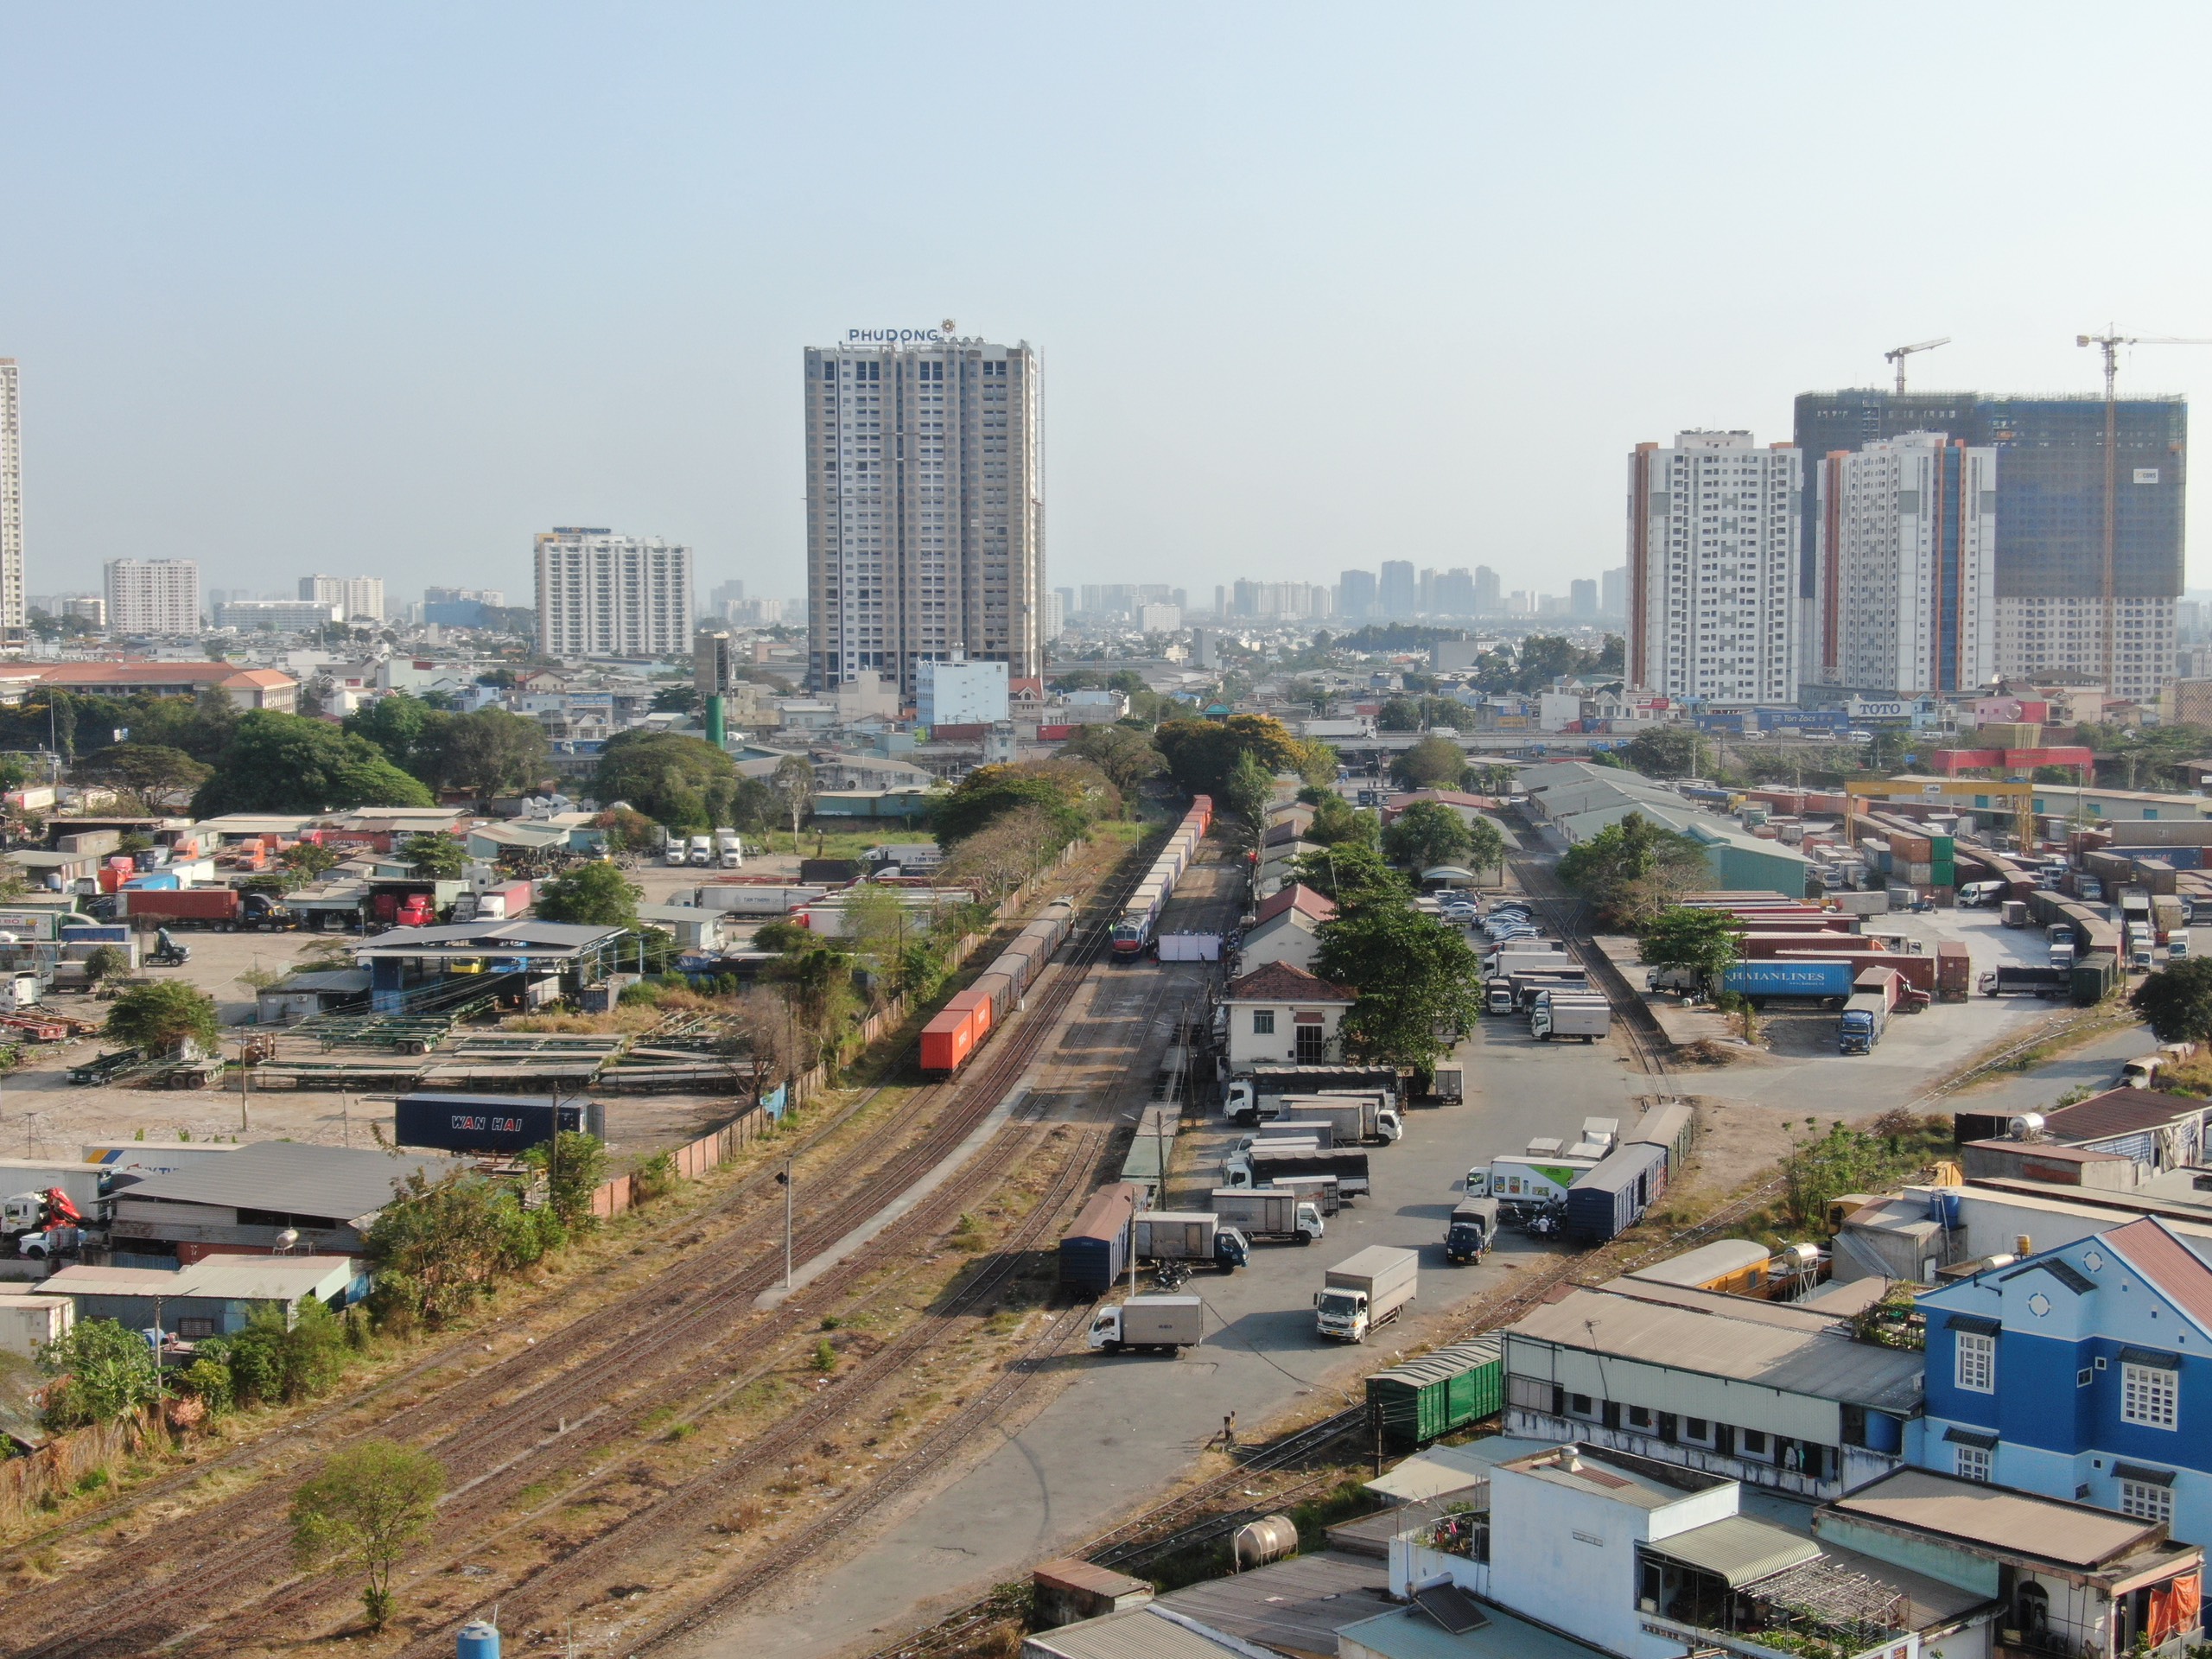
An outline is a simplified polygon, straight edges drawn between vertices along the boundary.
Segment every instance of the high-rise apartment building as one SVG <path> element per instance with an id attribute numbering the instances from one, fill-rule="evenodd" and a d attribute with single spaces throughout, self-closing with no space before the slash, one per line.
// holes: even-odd
<path id="1" fill-rule="evenodd" d="M 1600 614 L 1607 618 L 1621 617 L 1626 614 L 1628 572 L 1626 567 L 1618 567 L 1602 572 L 1600 581 Z"/>
<path id="2" fill-rule="evenodd" d="M 2105 684 L 2114 695 L 2145 702 L 2153 697 L 2174 668 L 2175 604 L 2182 590 L 2188 405 L 2178 396 L 2120 399 L 2115 408 L 2113 672 L 2106 677 L 2103 599 L 2104 402 L 2096 396 L 2034 398 L 1972 393 L 1853 390 L 1801 394 L 1796 406 L 1796 439 L 1806 456 L 1819 457 L 1916 432 L 1939 431 L 1996 454 L 1995 673 L 2023 679 L 2053 671 Z M 1815 502 L 1807 501 L 1799 587 L 1809 619 L 1817 582 Z"/>
<path id="3" fill-rule="evenodd" d="M 1376 576 L 1372 571 L 1349 569 L 1341 573 L 1336 595 L 1336 613 L 1349 623 L 1364 623 L 1376 615 L 1377 588 Z"/>
<path id="4" fill-rule="evenodd" d="M 1925 432 L 1825 456 L 1817 467 L 1815 649 L 1807 658 L 1806 678 L 1883 698 L 1974 690 L 1992 680 L 1995 661 L 1994 572 L 1999 529 L 1996 451 Z"/>
<path id="5" fill-rule="evenodd" d="M 1796 579 L 1802 482 L 1799 453 L 1787 443 L 1760 448 L 1746 431 L 1693 431 L 1678 434 L 1671 448 L 1648 442 L 1637 447 L 1629 464 L 1627 679 L 1630 686 L 1669 696 L 1748 704 L 1784 704 L 1795 700 L 1798 684 Z"/>
<path id="6" fill-rule="evenodd" d="M 1502 581 L 1497 572 L 1487 566 L 1478 565 L 1473 572 L 1473 613 L 1477 615 L 1497 615 L 1503 610 Z"/>
<path id="7" fill-rule="evenodd" d="M 1041 372 L 1038 355 L 1026 344 L 1003 346 L 931 332 L 918 340 L 876 344 L 856 336 L 842 346 L 806 350 L 804 379 L 810 683 L 818 691 L 878 671 L 914 696 L 918 662 L 967 659 L 1004 663 L 1013 680 L 1040 674 L 1045 576 Z"/>
<path id="8" fill-rule="evenodd" d="M 1418 613 L 1418 583 L 1415 567 L 1408 561 L 1384 561 L 1381 564 L 1377 599 L 1380 614 L 1387 619 L 1400 619 L 1411 617 Z"/>
<path id="9" fill-rule="evenodd" d="M 1067 607 L 1066 599 L 1069 590 L 1064 588 L 1047 590 L 1042 597 L 1043 613 L 1041 632 L 1046 639 L 1056 639 L 1065 630 Z"/>
<path id="10" fill-rule="evenodd" d="M 111 632 L 124 635 L 176 636 L 197 633 L 201 625 L 200 574 L 197 562 L 188 560 L 149 560 L 124 558 L 109 561 L 105 565 L 105 599 Z"/>
<path id="11" fill-rule="evenodd" d="M 1574 618 L 1586 620 L 1593 619 L 1599 613 L 1599 585 L 1595 580 L 1574 579 L 1570 582 L 1568 613 Z"/>
<path id="12" fill-rule="evenodd" d="M 214 625 L 219 628 L 254 632 L 310 632 L 348 620 L 338 602 L 304 598 L 296 600 L 229 600 L 212 607 Z"/>
<path id="13" fill-rule="evenodd" d="M 1440 614 L 1459 617 L 1468 617 L 1476 614 L 1476 586 L 1474 575 L 1466 567 L 1454 567 L 1437 574 L 1433 585 L 1434 610 Z"/>
<path id="14" fill-rule="evenodd" d="M 27 639 L 25 545 L 22 493 L 19 366 L 13 358 L 0 358 L 0 648 L 20 648 Z"/>
<path id="15" fill-rule="evenodd" d="M 694 566 L 691 548 L 614 533 L 607 528 L 558 527 L 535 537 L 535 572 L 539 650 L 547 656 L 573 658 L 596 656 L 645 658 L 690 652 L 693 645 Z"/>
<path id="16" fill-rule="evenodd" d="M 344 578 L 319 575 L 300 578 L 298 585 L 299 601 L 339 607 L 341 620 L 360 618 L 381 621 L 385 615 L 383 579 L 367 576 Z"/>

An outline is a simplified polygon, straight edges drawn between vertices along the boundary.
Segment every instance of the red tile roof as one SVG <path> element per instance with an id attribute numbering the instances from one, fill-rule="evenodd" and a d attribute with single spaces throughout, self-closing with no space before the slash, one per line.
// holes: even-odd
<path id="1" fill-rule="evenodd" d="M 1294 908 L 1318 922 L 1331 920 L 1336 913 L 1336 907 L 1328 898 L 1301 884 L 1294 883 L 1277 891 L 1256 907 L 1253 926 L 1256 927 Z"/>
<path id="2" fill-rule="evenodd" d="M 2212 1333 L 2212 1269 L 2158 1219 L 2146 1217 L 2101 1234 L 2096 1242 L 2117 1250 L 2149 1283 L 2202 1329 Z"/>
<path id="3" fill-rule="evenodd" d="M 1230 1001 L 1295 1003 L 1331 1001 L 1350 1003 L 1355 1000 L 1356 993 L 1287 963 L 1277 963 L 1265 965 L 1230 982 L 1224 995 Z"/>

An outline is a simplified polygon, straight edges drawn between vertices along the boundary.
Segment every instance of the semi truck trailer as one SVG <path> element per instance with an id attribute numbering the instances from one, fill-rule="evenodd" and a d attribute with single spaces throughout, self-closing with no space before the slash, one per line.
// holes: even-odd
<path id="1" fill-rule="evenodd" d="M 1302 1065 L 1287 1064 L 1255 1065 L 1224 1084 L 1224 1114 L 1248 1128 L 1282 1114 L 1281 1096 L 1319 1094 L 1325 1090 L 1379 1090 L 1395 1111 L 1400 1104 L 1401 1079 L 1395 1067 Z"/>
<path id="2" fill-rule="evenodd" d="M 118 893 L 118 916 L 134 920 L 144 919 L 162 926 L 213 928 L 224 931 L 251 930 L 287 931 L 298 926 L 298 918 L 289 907 L 268 893 L 211 887 L 196 888 L 126 888 Z"/>
<path id="3" fill-rule="evenodd" d="M 1295 1150 L 1255 1147 L 1249 1154 L 1232 1154 L 1223 1161 L 1221 1185 L 1230 1187 L 1262 1187 L 1274 1185 L 1277 1177 L 1287 1175 L 1333 1175 L 1337 1179 L 1341 1198 L 1348 1199 L 1366 1194 L 1370 1189 L 1369 1155 L 1363 1149 L 1346 1148 Z"/>

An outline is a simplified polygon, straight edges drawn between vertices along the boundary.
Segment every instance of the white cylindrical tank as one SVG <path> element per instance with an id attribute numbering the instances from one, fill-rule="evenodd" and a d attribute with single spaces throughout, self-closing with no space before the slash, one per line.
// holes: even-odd
<path id="1" fill-rule="evenodd" d="M 1239 1528 L 1233 1537 L 1233 1553 L 1239 1571 L 1258 1567 L 1294 1554 L 1298 1546 L 1297 1528 L 1287 1516 L 1274 1514 Z"/>

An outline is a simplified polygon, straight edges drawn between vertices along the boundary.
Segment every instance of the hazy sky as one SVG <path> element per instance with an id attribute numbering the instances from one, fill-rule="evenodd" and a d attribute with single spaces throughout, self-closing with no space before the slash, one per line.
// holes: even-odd
<path id="1" fill-rule="evenodd" d="M 1624 452 L 1685 426 L 1727 425 L 1784 438 L 1796 391 L 1880 380 L 1885 346 L 1948 333 L 1957 343 L 1913 361 L 1915 383 L 2020 391 L 2096 390 L 2084 328 L 2212 336 L 2206 8 L 1915 5 L 407 6 L 10 6 L 0 16 L 0 353 L 22 359 L 30 591 L 96 587 L 99 561 L 120 555 L 198 556 L 209 585 L 276 588 L 308 570 L 383 575 L 398 599 L 432 582 L 527 588 L 532 531 L 587 523 L 692 542 L 705 586 L 732 575 L 771 595 L 801 590 L 800 350 L 856 326 L 934 325 L 1037 345 L 1046 362 L 1049 580 L 1211 583 L 1242 575 L 1323 580 L 1386 557 L 1496 566 L 1508 586 L 1553 590 L 1620 561 Z M 2143 348 L 2123 365 L 2124 389 L 2194 392 L 2212 384 L 2212 349 Z M 2212 579 L 2202 530 L 2193 534 L 2192 583 Z"/>

